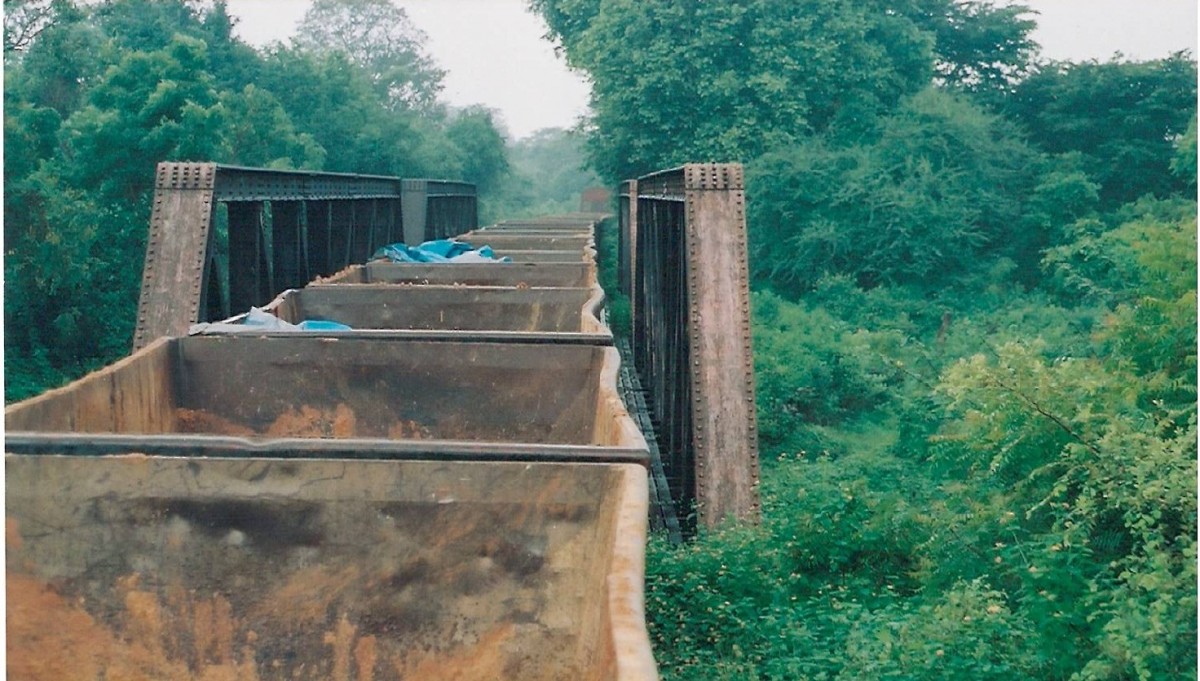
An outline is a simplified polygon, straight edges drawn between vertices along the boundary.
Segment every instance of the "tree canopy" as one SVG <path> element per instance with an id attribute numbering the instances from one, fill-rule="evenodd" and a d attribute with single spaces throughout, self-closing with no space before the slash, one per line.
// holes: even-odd
<path id="1" fill-rule="evenodd" d="M 300 23 L 293 41 L 296 48 L 309 53 L 340 53 L 365 72 L 378 92 L 392 108 L 419 108 L 433 106 L 442 87 L 441 82 L 444 73 L 424 51 L 425 34 L 412 23 L 405 11 L 386 0 L 315 0 Z"/>

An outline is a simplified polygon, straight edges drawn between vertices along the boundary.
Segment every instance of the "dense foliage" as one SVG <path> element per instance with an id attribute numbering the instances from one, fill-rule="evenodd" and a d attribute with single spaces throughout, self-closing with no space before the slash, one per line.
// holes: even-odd
<path id="1" fill-rule="evenodd" d="M 437 101 L 443 73 L 423 50 L 423 35 L 404 12 L 385 0 L 317 0 L 292 41 L 257 51 L 233 37 L 233 22 L 223 3 L 194 0 L 6 0 L 4 4 L 5 400 L 28 397 L 128 353 L 131 342 L 156 163 L 166 160 L 208 160 L 237 165 L 460 179 L 478 184 L 484 217 L 498 217 L 531 203 L 517 188 L 536 176 L 573 176 L 583 159 L 563 131 L 511 143 L 492 112 L 480 106 L 453 109 Z M 554 199 L 574 209 L 587 179 L 561 186 Z M 511 168 L 510 156 L 532 160 Z"/>
<path id="2" fill-rule="evenodd" d="M 949 0 L 871 2 L 532 0 L 570 61 L 595 81 L 588 153 L 610 182 L 690 160 L 746 162 L 764 514 L 758 527 L 725 527 L 677 548 L 656 537 L 649 552 L 647 610 L 657 658 L 666 679 L 1196 679 L 1196 64 L 1188 53 L 1150 62 L 1050 63 L 1036 61 L 1026 8 Z"/>

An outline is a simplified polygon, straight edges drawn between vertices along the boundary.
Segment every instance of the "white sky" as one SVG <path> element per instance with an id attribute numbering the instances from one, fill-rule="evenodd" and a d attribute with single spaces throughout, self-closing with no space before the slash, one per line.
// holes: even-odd
<path id="1" fill-rule="evenodd" d="M 569 71 L 548 42 L 540 38 L 546 30 L 540 19 L 528 11 L 525 0 L 394 0 L 428 36 L 427 49 L 445 71 L 443 99 L 453 105 L 482 104 L 499 111 L 511 135 L 518 139 L 544 127 L 571 127 L 587 108 L 588 86 L 581 76 Z M 1120 51 L 1127 59 L 1156 59 L 1185 48 L 1197 52 L 1197 0 L 1023 0 L 1039 13 L 1034 39 L 1041 44 L 1043 57 L 1062 60 L 1107 60 Z M 229 12 L 240 20 L 235 33 L 254 46 L 288 39 L 310 4 L 310 0 L 228 0 Z"/>

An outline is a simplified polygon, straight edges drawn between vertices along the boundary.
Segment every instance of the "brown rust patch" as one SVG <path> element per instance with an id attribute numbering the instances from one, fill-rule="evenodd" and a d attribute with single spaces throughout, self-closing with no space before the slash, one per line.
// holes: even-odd
<path id="1" fill-rule="evenodd" d="M 332 647 L 333 657 L 333 664 L 332 677 L 333 681 L 351 681 L 350 674 L 351 651 L 357 628 L 349 622 L 344 613 L 339 620 L 334 630 L 326 632 L 323 638 L 323 642 Z"/>
<path id="2" fill-rule="evenodd" d="M 373 681 L 375 668 L 377 660 L 376 637 L 368 635 L 359 639 L 355 646 L 354 653 L 355 662 L 358 672 L 356 681 Z"/>
<path id="3" fill-rule="evenodd" d="M 254 610 L 251 617 L 256 620 L 270 620 L 277 626 L 288 631 L 295 631 L 323 624 L 327 620 L 330 607 L 359 581 L 359 570 L 351 566 L 337 571 L 318 566 L 301 570 L 291 575 L 284 584 L 267 595 Z"/>
<path id="4" fill-rule="evenodd" d="M 268 425 L 256 429 L 205 410 L 180 408 L 175 410 L 176 422 L 179 432 L 188 433 L 249 437 L 260 435 L 268 437 L 323 438 L 343 439 L 366 436 L 378 436 L 384 434 L 380 426 L 373 429 L 363 426 L 355 411 L 343 402 L 330 409 L 304 405 L 289 408 L 281 413 Z M 434 434 L 430 428 L 414 420 L 398 419 L 386 426 L 386 437 L 395 440 L 419 440 L 434 439 Z"/>
<path id="5" fill-rule="evenodd" d="M 308 405 L 303 405 L 298 408 L 290 408 L 279 415 L 266 431 L 266 435 L 273 437 L 295 437 L 316 438 L 329 437 L 332 432 L 332 419 L 324 412 Z"/>
<path id="6" fill-rule="evenodd" d="M 354 413 L 350 408 L 343 404 L 338 404 L 333 415 L 331 431 L 334 438 L 346 438 L 353 437 L 357 431 L 356 426 L 356 418 Z"/>
<path id="7" fill-rule="evenodd" d="M 398 420 L 391 424 L 388 428 L 387 438 L 395 440 L 414 440 L 431 439 L 431 432 L 428 428 L 414 421 L 402 420 Z"/>
<path id="8" fill-rule="evenodd" d="M 177 428 L 181 433 L 214 434 L 245 437 L 256 434 L 251 428 L 204 410 L 177 408 L 175 414 Z"/>
<path id="9" fill-rule="evenodd" d="M 13 518 L 5 518 L 5 538 L 6 550 L 12 552 L 17 552 L 21 550 L 22 546 L 22 540 L 20 532 L 19 522 Z"/>
<path id="10" fill-rule="evenodd" d="M 90 681 L 98 678 L 127 679 L 131 681 L 166 679 L 191 681 L 194 677 L 183 662 L 166 658 L 157 641 L 123 640 L 92 618 L 79 603 L 68 602 L 46 583 L 21 574 L 8 573 L 6 577 L 7 653 L 7 677 L 27 681 Z"/>
<path id="11" fill-rule="evenodd" d="M 492 679 L 502 676 L 509 656 L 504 649 L 514 633 L 514 624 L 506 623 L 484 633 L 476 644 L 461 647 L 455 650 L 434 654 L 415 650 L 405 655 L 395 657 L 392 661 L 400 680 L 439 679 L 443 681 L 462 681 Z M 528 679 L 537 678 L 535 670 L 528 670 L 530 675 L 523 677 Z"/>

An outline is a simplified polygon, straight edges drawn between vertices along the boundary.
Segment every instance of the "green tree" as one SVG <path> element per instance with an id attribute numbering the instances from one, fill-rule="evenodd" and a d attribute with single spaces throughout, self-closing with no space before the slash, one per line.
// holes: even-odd
<path id="1" fill-rule="evenodd" d="M 240 165 L 285 168 L 319 169 L 324 163 L 325 151 L 310 135 L 297 132 L 291 120 L 278 100 L 268 92 L 253 85 L 248 85 L 239 92 L 221 92 L 221 104 L 226 122 L 221 134 L 228 144 L 229 153 L 223 158 L 226 162 Z"/>
<path id="2" fill-rule="evenodd" d="M 700 158 L 744 160 L 834 125 L 857 126 L 860 118 L 895 103 L 903 95 L 920 88 L 931 76 L 930 41 L 906 18 L 877 11 L 861 3 L 805 2 L 802 7 L 772 0 L 732 3 L 606 2 L 578 40 L 563 40 L 569 63 L 588 72 L 592 80 L 593 133 L 588 137 L 594 166 L 610 181 Z"/>
<path id="3" fill-rule="evenodd" d="M 15 393 L 40 388 L 38 380 L 81 372 L 127 353 L 132 334 L 155 162 L 169 158 L 220 158 L 226 154 L 221 132 L 224 114 L 205 68 L 204 43 L 180 35 L 164 51 L 128 53 L 88 94 L 88 102 L 57 127 L 54 155 L 46 157 L 45 136 L 29 138 L 54 126 L 50 110 L 22 107 L 12 127 L 6 119 L 6 138 L 23 142 L 18 148 L 37 149 L 43 156 L 27 176 L 9 185 L 15 202 L 6 204 L 6 348 L 16 358 L 33 357 L 29 377 L 17 361 L 6 366 L 16 371 Z"/>
<path id="4" fill-rule="evenodd" d="M 82 105 L 85 92 L 97 82 L 107 65 L 103 60 L 98 58 L 104 39 L 102 32 L 89 20 L 86 13 L 67 2 L 57 2 L 52 5 L 53 14 L 44 27 L 37 29 L 36 40 L 16 52 L 6 51 L 5 62 L 5 100 L 7 105 L 15 97 L 35 105 L 54 109 L 63 119 Z"/>
<path id="5" fill-rule="evenodd" d="M 425 53 L 424 43 L 426 36 L 411 21 L 404 10 L 385 0 L 315 0 L 298 27 L 294 43 L 299 50 L 318 54 L 336 52 L 345 55 L 349 61 L 364 70 L 373 85 L 392 108 L 426 108 L 434 106 L 444 74 Z"/>
<path id="6" fill-rule="evenodd" d="M 165 49 L 153 52 L 131 52 L 107 72 L 102 82 L 89 91 L 88 104 L 65 121 L 60 138 L 64 151 L 53 172 L 75 186 L 93 188 L 97 199 L 135 201 L 146 200 L 153 185 L 153 164 L 169 158 L 196 159 L 218 159 L 228 155 L 220 132 L 225 120 L 218 93 L 207 67 L 206 44 L 196 39 L 177 35 Z"/>
<path id="7" fill-rule="evenodd" d="M 797 293 L 809 290 L 825 275 L 847 274 L 864 288 L 886 283 L 942 284 L 978 266 L 982 256 L 1012 256 L 1028 235 L 1021 233 L 1021 202 L 1037 182 L 1038 157 L 1004 121 L 961 98 L 930 88 L 904 101 L 893 115 L 881 120 L 873 143 L 838 146 L 821 137 L 765 155 L 748 166 L 752 258 L 757 277 L 782 291 Z"/>
<path id="8" fill-rule="evenodd" d="M 1043 66 L 1020 84 L 1002 106 L 1006 115 L 1026 127 L 1032 142 L 1051 154 L 1077 152 L 1083 169 L 1101 187 L 1100 196 L 1105 206 L 1110 208 L 1148 194 L 1163 197 L 1188 190 L 1187 181 L 1171 173 L 1171 162 L 1176 152 L 1176 141 L 1184 136 L 1196 111 L 1197 75 L 1195 61 L 1185 52 L 1164 59 L 1146 62 L 1118 62 L 1053 63 Z"/>
<path id="9" fill-rule="evenodd" d="M 943 85 L 980 96 L 984 100 L 993 102 L 1011 92 L 1013 87 L 1029 73 L 1038 45 L 1029 37 L 1036 24 L 1028 15 L 1031 11 L 1028 6 L 1017 4 L 999 6 L 981 2 L 943 2 L 939 0 L 928 0 L 917 3 L 923 11 L 919 12 L 917 21 L 934 36 L 937 80 Z"/>
<path id="10" fill-rule="evenodd" d="M 1001 10 L 973 3 L 927 0 L 902 3 L 754 0 L 721 3 L 656 1 L 532 0 L 572 65 L 587 72 L 593 83 L 589 144 L 593 165 L 610 182 L 696 159 L 747 160 L 827 131 L 851 141 L 871 128 L 874 118 L 932 81 L 936 66 L 942 80 L 969 90 L 1002 89 L 1022 73 L 1032 46 L 1022 6 Z"/>
<path id="11" fill-rule="evenodd" d="M 492 111 L 482 106 L 471 106 L 452 113 L 446 128 L 446 134 L 450 142 L 460 150 L 462 160 L 460 177 L 464 180 L 475 184 L 481 194 L 491 193 L 508 173 L 509 165 L 504 136 L 498 128 Z"/>
<path id="12" fill-rule="evenodd" d="M 541 213 L 568 212 L 577 208 L 580 196 L 585 189 L 602 184 L 600 178 L 588 167 L 582 136 L 576 131 L 552 128 L 535 131 L 532 135 L 511 143 L 509 154 L 514 171 L 528 178 L 536 190 L 536 200 L 556 202 L 564 207 L 555 210 L 546 210 Z"/>
<path id="13" fill-rule="evenodd" d="M 317 54 L 278 46 L 267 54 L 258 85 L 278 99 L 299 133 L 309 134 L 326 153 L 324 169 L 339 172 L 352 172 L 413 177 L 458 177 L 461 172 L 461 157 L 446 137 L 441 116 L 409 110 L 395 110 L 382 100 L 366 72 L 355 66 L 346 55 L 336 52 Z"/>
<path id="14" fill-rule="evenodd" d="M 41 33 L 56 22 L 58 8 L 53 0 L 5 0 L 3 7 L 4 54 L 6 61 L 27 49 Z"/>

